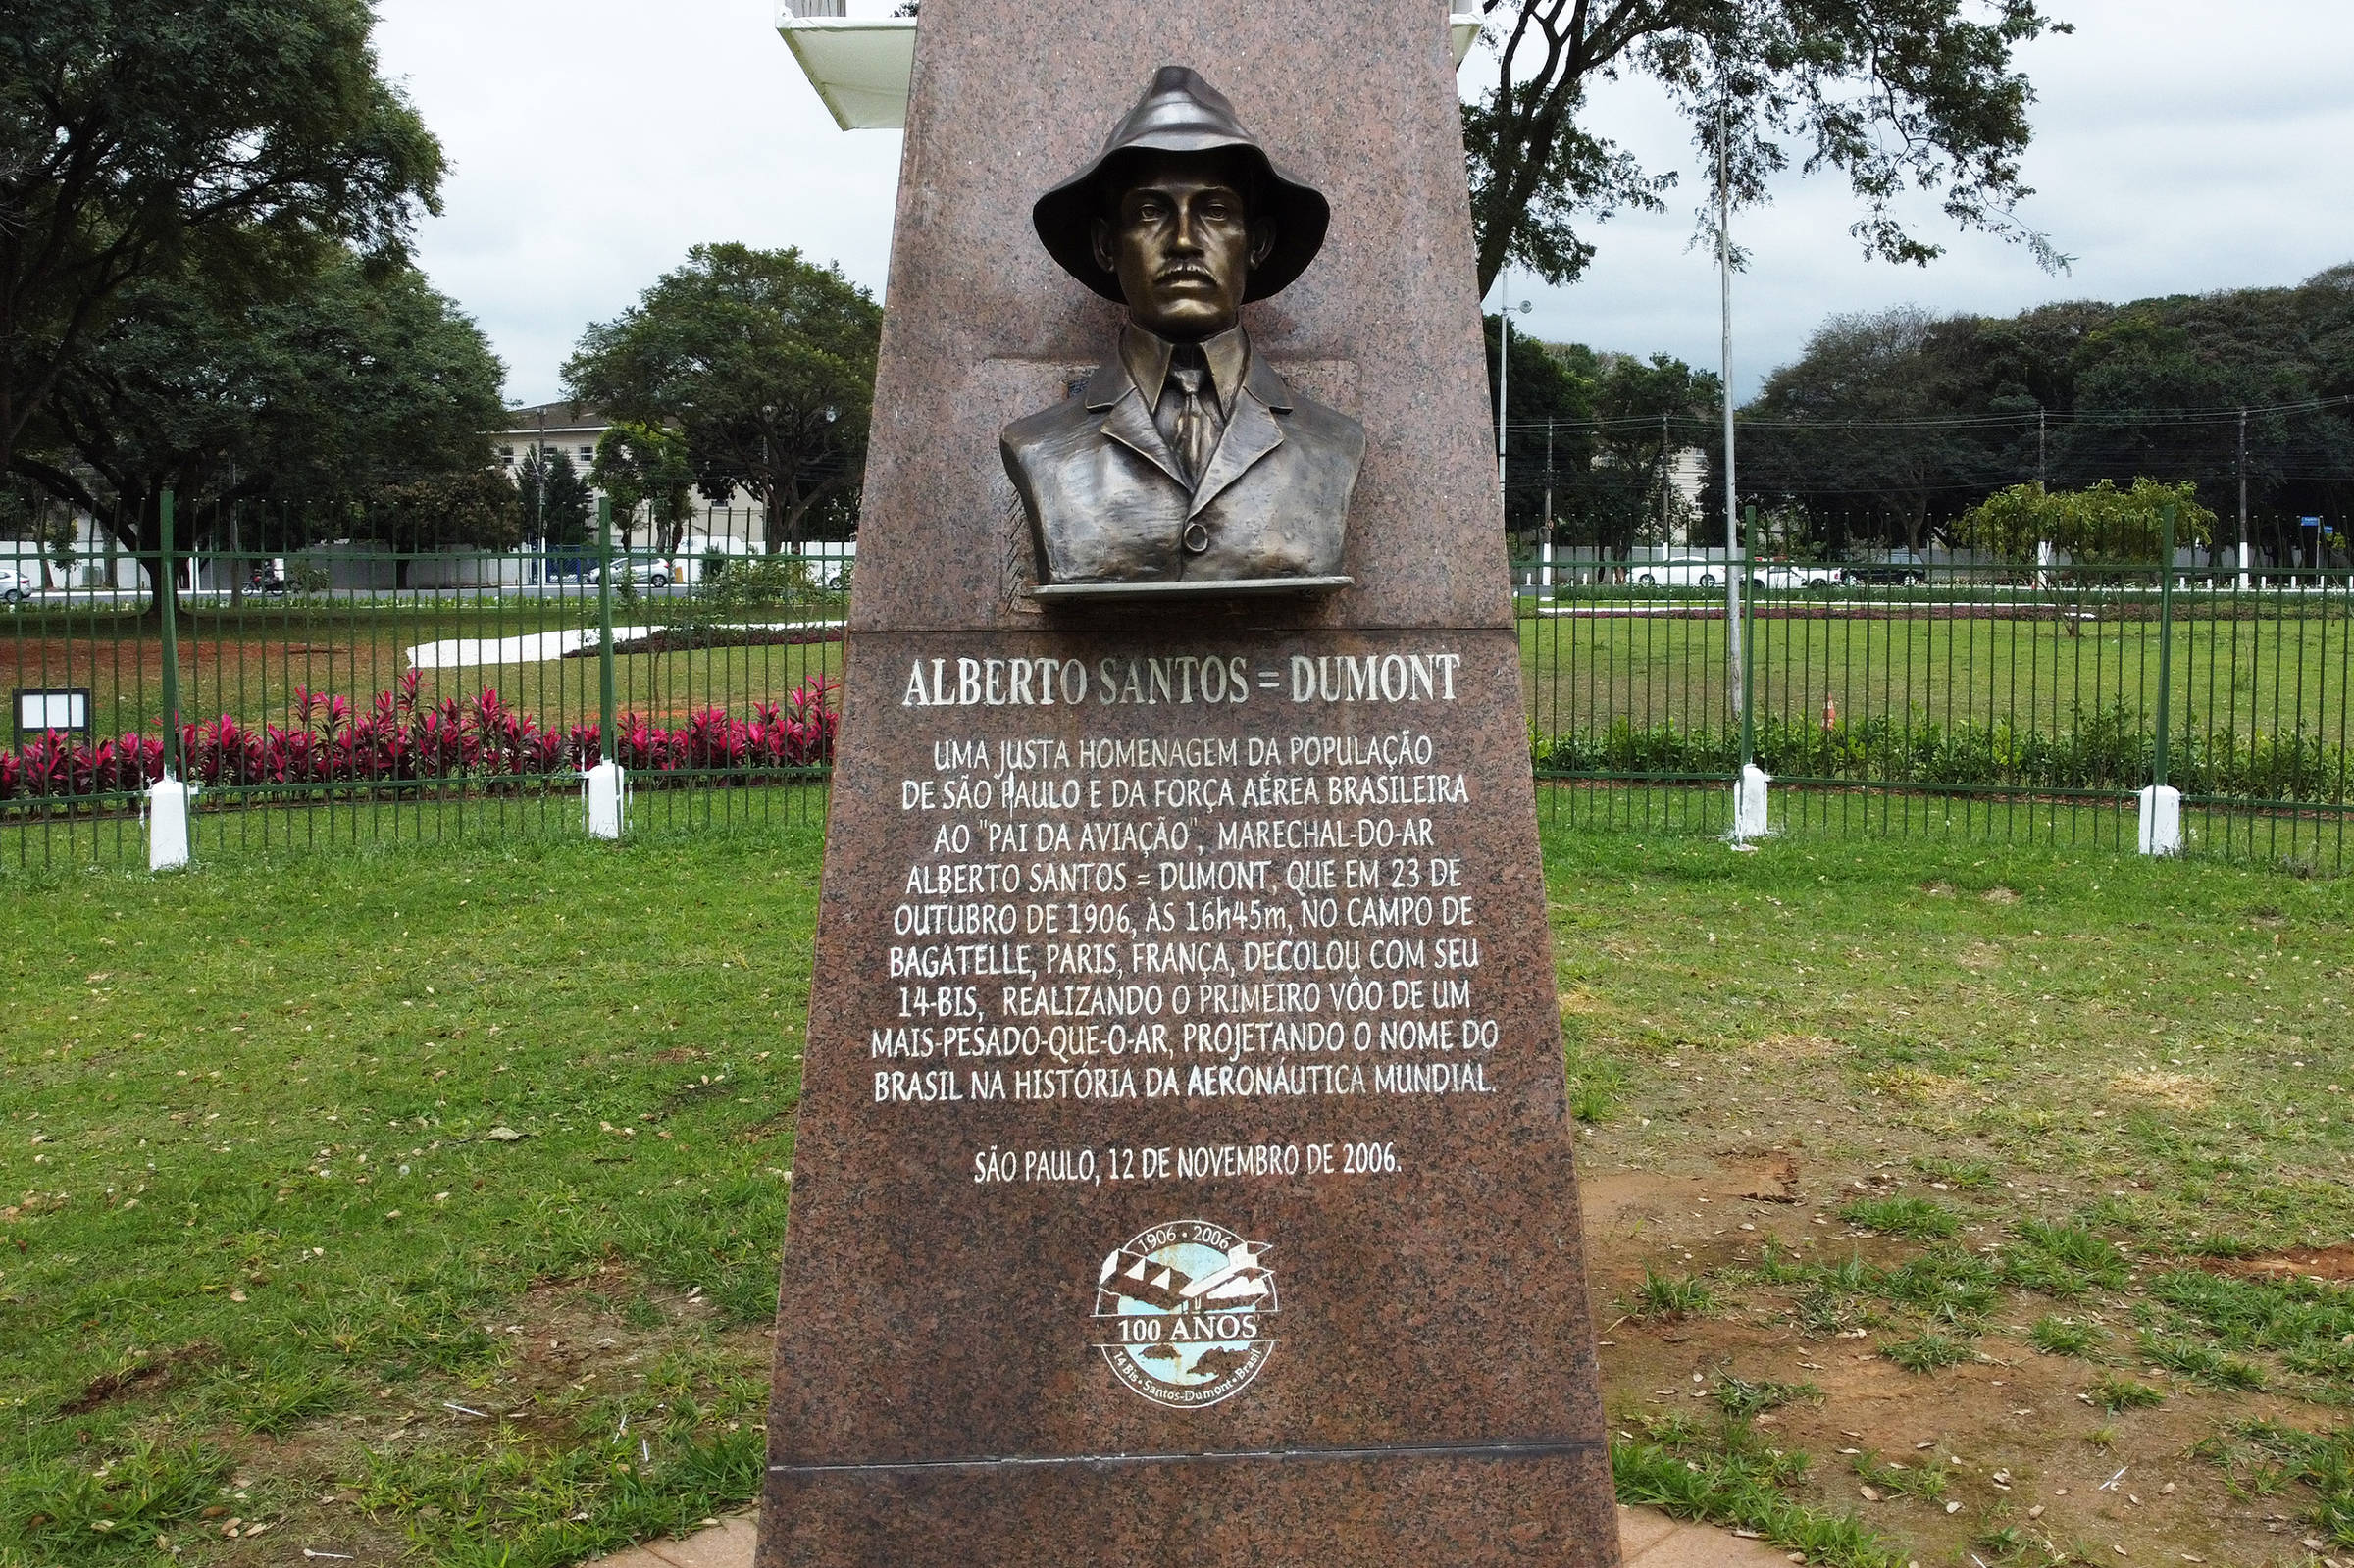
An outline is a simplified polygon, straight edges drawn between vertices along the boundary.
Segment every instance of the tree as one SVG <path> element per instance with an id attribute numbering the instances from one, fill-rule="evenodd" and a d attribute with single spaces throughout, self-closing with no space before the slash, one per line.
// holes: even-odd
<path id="1" fill-rule="evenodd" d="M 500 472 L 484 464 L 388 484 L 379 491 L 362 520 L 360 533 L 387 549 L 399 552 L 397 585 L 407 587 L 411 554 L 455 550 L 510 551 L 522 541 L 523 515 L 516 486 Z"/>
<path id="2" fill-rule="evenodd" d="M 519 513 L 528 535 L 537 538 L 544 550 L 576 556 L 588 547 L 594 507 L 593 493 L 566 451 L 543 447 L 529 453 L 516 470 Z"/>
<path id="3" fill-rule="evenodd" d="M 1817 542 L 1838 553 L 1859 533 L 1918 552 L 1927 543 L 1933 525 L 2015 471 L 1990 461 L 1979 430 L 1942 419 L 1971 395 L 1970 342 L 1976 324 L 1970 318 L 1939 319 L 1917 307 L 1902 306 L 1883 311 L 1833 316 L 1814 333 L 1800 362 L 1775 371 L 1748 409 L 1739 457 L 1743 492 L 1764 500 L 1797 501 L 1817 523 Z"/>
<path id="4" fill-rule="evenodd" d="M 1572 481 L 1592 466 L 1593 355 L 1581 345 L 1552 345 L 1515 331 L 1512 337 L 1506 414 L 1510 429 L 1508 448 L 1505 525 L 1509 534 L 1542 537 L 1550 489 L 1557 521 L 1561 514 L 1561 499 Z M 1491 411 L 1495 407 L 1500 317 L 1487 316 L 1484 327 Z"/>
<path id="5" fill-rule="evenodd" d="M 684 438 L 701 491 L 722 503 L 742 487 L 762 501 L 771 552 L 804 536 L 807 520 L 829 503 L 854 494 L 862 476 L 881 322 L 881 309 L 835 267 L 818 267 L 793 250 L 760 251 L 737 243 L 695 246 L 685 267 L 663 277 L 620 319 L 590 327 L 563 371 L 570 396 L 597 404 L 617 420 L 677 430 Z"/>
<path id="6" fill-rule="evenodd" d="M 2019 566 L 2046 566 L 2046 549 L 2066 553 L 2072 566 L 2094 570 L 2163 561 L 2166 511 L 2174 509 L 2176 547 L 2207 544 L 2212 538 L 2217 515 L 2199 504 L 2194 483 L 2168 484 L 2140 477 L 2125 490 L 2106 479 L 2079 492 L 2049 491 L 2040 483 L 2018 484 L 1991 496 L 1964 516 L 1956 531 L 1968 543 Z"/>
<path id="7" fill-rule="evenodd" d="M 397 259 L 418 211 L 437 211 L 442 151 L 401 94 L 380 78 L 369 38 L 374 17 L 361 0 L 12 0 L 0 13 L 0 472 L 12 469 L 28 429 L 119 311 L 123 291 L 145 279 L 232 278 L 259 292 L 325 246 Z"/>
<path id="8" fill-rule="evenodd" d="M 588 482 L 608 496 L 627 550 L 640 505 L 645 508 L 646 522 L 664 555 L 675 552 L 691 510 L 691 497 L 695 478 L 686 443 L 676 432 L 660 427 L 621 421 L 607 429 L 598 441 Z"/>
<path id="9" fill-rule="evenodd" d="M 123 290 L 107 324 L 60 378 L 39 419 L 27 425 L 16 468 L 60 500 L 85 509 L 133 552 L 160 548 L 160 494 L 170 487 L 183 500 L 176 542 L 293 548 L 323 536 L 370 536 L 369 513 L 386 487 L 489 467 L 486 432 L 500 420 L 503 370 L 478 329 L 406 263 L 370 260 L 337 249 L 319 256 L 305 273 L 274 279 L 268 299 L 193 267 L 143 278 Z M 494 544 L 506 531 L 495 529 L 464 542 Z"/>
<path id="10" fill-rule="evenodd" d="M 1622 207 L 1660 211 L 1676 176 L 1647 172 L 1630 152 L 1578 126 L 1592 84 L 1625 74 L 1648 75 L 1663 87 L 1714 165 L 1718 110 L 1726 113 L 1732 194 L 1744 206 L 1766 200 L 1766 179 L 1798 158 L 1806 171 L 1840 170 L 1867 210 L 1852 230 L 1868 255 L 1922 265 L 1941 253 L 1896 216 L 1908 191 L 1931 193 L 1956 224 L 2026 242 L 2047 267 L 2066 261 L 2018 217 L 2032 88 L 2011 66 L 2014 49 L 2047 31 L 2072 30 L 2044 16 L 2032 0 L 1486 0 L 1479 4 L 1499 52 L 1495 84 L 1463 111 L 1481 292 L 1510 261 L 1561 284 L 1575 279 L 1595 253 L 1588 231 Z M 1714 201 L 1704 207 L 1703 228 L 1714 227 Z"/>
<path id="11" fill-rule="evenodd" d="M 1995 489 L 2036 479 L 2058 491 L 2145 477 L 2196 481 L 2200 502 L 2218 513 L 2237 513 L 2242 469 L 2240 409 L 2247 409 L 2245 466 L 2253 541 L 2283 560 L 2314 543 L 2299 517 L 2345 518 L 2354 508 L 2354 266 L 2341 266 L 2288 288 L 2242 289 L 2116 304 L 2069 300 L 2003 319 L 1932 318 L 1913 308 L 1829 319 L 1798 361 L 1775 371 L 1747 412 L 1740 444 L 1744 495 L 1804 508 L 1836 548 L 1848 531 L 1919 546 Z"/>
<path id="12" fill-rule="evenodd" d="M 2097 589 L 2115 582 L 2115 568 L 2158 562 L 2165 566 L 2166 516 L 2172 510 L 2176 547 L 2210 543 L 2217 516 L 2198 503 L 2195 483 L 2165 484 L 2140 477 L 2125 490 L 2106 479 L 2076 493 L 2048 491 L 2040 482 L 2013 486 L 1986 499 L 1960 519 L 1955 531 L 1963 542 L 2033 572 L 2033 581 L 2063 610 L 2059 622 L 2071 638 L 2081 634 L 2082 622 L 2099 617 Z M 2054 552 L 2067 554 L 2068 565 L 2054 569 Z"/>
<path id="13" fill-rule="evenodd" d="M 35 543 L 46 558 L 45 571 L 51 586 L 67 586 L 73 567 L 79 561 L 76 548 L 77 531 L 72 510 L 44 493 L 8 486 L 0 488 L 0 539 Z"/>
<path id="14" fill-rule="evenodd" d="M 1618 353 L 1604 357 L 1596 389 L 1598 500 L 1607 501 L 1591 516 L 1595 541 L 1613 557 L 1626 558 L 1638 538 L 1647 534 L 1664 543 L 1681 501 L 1673 491 L 1673 467 L 1677 457 L 1695 443 L 1706 447 L 1721 398 L 1720 379 L 1714 372 L 1697 372 L 1680 359 L 1660 352 L 1646 361 Z"/>

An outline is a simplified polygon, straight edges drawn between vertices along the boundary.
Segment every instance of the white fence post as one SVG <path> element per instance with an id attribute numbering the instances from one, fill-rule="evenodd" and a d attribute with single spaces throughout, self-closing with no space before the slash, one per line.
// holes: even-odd
<path id="1" fill-rule="evenodd" d="M 617 761 L 604 760 L 584 774 L 588 832 L 593 837 L 613 841 L 622 838 L 626 822 L 628 784 L 625 771 Z"/>
<path id="2" fill-rule="evenodd" d="M 2138 795 L 2139 850 L 2142 855 L 2169 856 L 2180 853 L 2183 846 L 2181 819 L 2181 791 L 2170 785 L 2151 785 L 2140 790 Z"/>
<path id="3" fill-rule="evenodd" d="M 148 789 L 144 813 L 148 830 L 151 872 L 186 866 L 190 859 L 189 805 L 196 791 L 168 772 Z"/>
<path id="4" fill-rule="evenodd" d="M 1736 783 L 1735 819 L 1729 837 L 1734 843 L 1744 843 L 1769 835 L 1768 807 L 1770 777 L 1754 762 L 1744 767 Z"/>

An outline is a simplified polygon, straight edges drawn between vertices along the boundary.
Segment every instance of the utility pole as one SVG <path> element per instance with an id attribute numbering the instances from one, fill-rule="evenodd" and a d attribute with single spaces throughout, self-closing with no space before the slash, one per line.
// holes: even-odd
<path id="1" fill-rule="evenodd" d="M 1743 672 L 1741 603 L 1744 575 L 1740 554 L 1739 520 L 1736 503 L 1736 454 L 1732 373 L 1732 268 L 1730 234 L 1729 133 L 1726 107 L 1720 98 L 1718 113 L 1718 168 L 1722 393 L 1723 403 L 1724 500 L 1727 552 L 1728 690 L 1736 717 L 1747 717 L 1741 677 Z"/>
<path id="2" fill-rule="evenodd" d="M 2238 508 L 2239 533 L 2237 557 L 2239 590 L 2244 591 L 2250 586 L 2249 560 L 2249 521 L 2247 464 L 2247 411 L 2244 407 L 2239 411 L 2238 433 Z"/>
<path id="3" fill-rule="evenodd" d="M 1509 361 L 1510 309 L 1509 268 L 1500 269 L 1500 323 L 1496 430 L 1500 517 L 1509 531 L 1509 517 L 1506 490 L 1507 422 L 1509 398 Z"/>
<path id="4" fill-rule="evenodd" d="M 2038 413 L 2038 484 L 2048 488 L 2047 438 L 2047 413 L 2039 404 Z"/>
<path id="5" fill-rule="evenodd" d="M 1549 414 L 1547 424 L 1547 436 L 1544 502 L 1544 524 L 1547 541 L 1551 542 L 1554 527 L 1555 448 L 1556 417 Z"/>

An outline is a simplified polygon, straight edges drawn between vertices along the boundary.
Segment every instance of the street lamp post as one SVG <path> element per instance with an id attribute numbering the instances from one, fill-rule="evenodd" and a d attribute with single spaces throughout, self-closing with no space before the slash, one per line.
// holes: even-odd
<path id="1" fill-rule="evenodd" d="M 1515 308 L 1510 298 L 1509 269 L 1500 272 L 1500 326 L 1496 421 L 1500 518 L 1509 526 L 1506 493 L 1507 441 L 1509 399 L 1509 354 L 1510 331 L 1510 315 Z M 1532 309 L 1531 302 L 1524 299 L 1515 307 L 1524 315 Z"/>

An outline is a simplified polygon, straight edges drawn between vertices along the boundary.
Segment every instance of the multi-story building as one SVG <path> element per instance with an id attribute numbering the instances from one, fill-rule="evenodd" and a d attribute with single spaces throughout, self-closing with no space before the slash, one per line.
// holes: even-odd
<path id="1" fill-rule="evenodd" d="M 565 455 L 586 479 L 594 461 L 597 444 L 612 422 L 589 404 L 561 401 L 509 409 L 505 429 L 491 434 L 495 459 L 511 479 L 524 461 L 535 451 Z M 691 495 L 691 517 L 686 529 L 695 555 L 706 553 L 702 541 L 723 553 L 755 553 L 764 546 L 764 510 L 757 498 L 739 491 L 727 505 L 715 502 L 696 488 Z"/>

